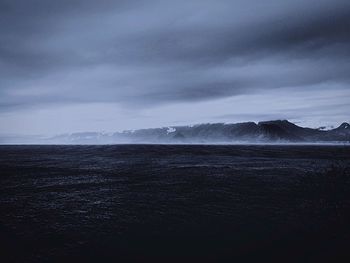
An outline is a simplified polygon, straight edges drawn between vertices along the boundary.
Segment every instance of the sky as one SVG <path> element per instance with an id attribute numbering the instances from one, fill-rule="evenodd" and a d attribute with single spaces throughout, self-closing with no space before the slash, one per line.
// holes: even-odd
<path id="1" fill-rule="evenodd" d="M 58 1 L 36 0 L 0 0 L 0 134 L 48 135 L 87 131 L 101 131 L 110 132 L 132 129 L 214 122 L 233 123 L 237 122 L 287 119 L 302 126 L 314 127 L 325 126 L 337 126 L 350 118 L 350 0 L 179 0 L 175 1 L 159 0 L 135 1 L 127 0 L 62 0 Z"/>

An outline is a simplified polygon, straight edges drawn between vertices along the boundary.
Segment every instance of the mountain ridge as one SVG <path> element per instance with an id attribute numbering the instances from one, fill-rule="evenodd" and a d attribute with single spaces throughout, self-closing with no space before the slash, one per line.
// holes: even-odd
<path id="1" fill-rule="evenodd" d="M 55 143 L 82 144 L 89 144 L 138 143 L 234 143 L 238 142 L 257 143 L 301 143 L 334 142 L 350 142 L 350 124 L 345 122 L 336 128 L 329 130 L 323 130 L 299 126 L 287 120 L 269 120 L 271 121 L 231 123 L 208 123 L 192 125 L 176 126 L 131 130 L 122 131 L 109 134 L 94 132 L 66 134 L 55 136 L 47 140 Z"/>

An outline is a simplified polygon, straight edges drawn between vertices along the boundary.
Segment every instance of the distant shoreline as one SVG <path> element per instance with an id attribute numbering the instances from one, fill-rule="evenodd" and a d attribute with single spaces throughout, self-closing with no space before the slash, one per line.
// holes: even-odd
<path id="1" fill-rule="evenodd" d="M 102 144 L 67 144 L 69 143 L 63 144 L 49 144 L 45 143 L 39 144 L 41 143 L 32 144 L 34 143 L 1 143 L 0 146 L 58 146 L 112 146 L 125 145 L 156 146 L 168 146 L 166 145 L 173 146 L 350 146 L 350 142 L 334 142 L 330 143 L 326 142 L 318 142 L 296 143 L 292 142 L 280 143 L 150 143 L 144 142 L 146 143 L 124 143 Z"/>

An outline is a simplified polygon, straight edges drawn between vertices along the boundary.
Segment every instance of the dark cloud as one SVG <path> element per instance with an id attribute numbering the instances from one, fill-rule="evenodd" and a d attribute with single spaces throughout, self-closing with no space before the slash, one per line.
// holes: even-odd
<path id="1" fill-rule="evenodd" d="M 281 1 L 277 0 L 259 1 L 204 1 L 120 1 L 64 0 L 60 1 L 30 0 L 0 0 L 0 111 L 15 107 L 55 103 L 113 102 L 128 106 L 144 107 L 172 102 L 184 102 L 208 100 L 287 87 L 303 90 L 324 83 L 338 83 L 349 85 L 350 67 L 350 2 L 341 0 Z"/>

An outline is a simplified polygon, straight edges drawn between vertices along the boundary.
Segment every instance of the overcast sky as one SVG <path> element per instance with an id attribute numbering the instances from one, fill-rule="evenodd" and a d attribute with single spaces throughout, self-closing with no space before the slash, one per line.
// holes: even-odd
<path id="1" fill-rule="evenodd" d="M 174 1 L 88 0 L 0 0 L 0 134 L 49 134 L 84 131 L 108 131 L 209 122 L 233 122 L 288 119 L 301 125 L 315 127 L 326 125 L 337 125 L 350 119 L 350 0 L 178 0 Z"/>

